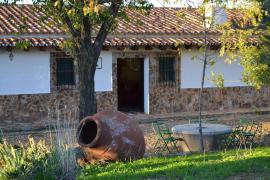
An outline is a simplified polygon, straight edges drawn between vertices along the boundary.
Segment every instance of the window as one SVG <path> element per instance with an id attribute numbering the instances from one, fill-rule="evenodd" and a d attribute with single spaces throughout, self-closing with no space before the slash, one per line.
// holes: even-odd
<path id="1" fill-rule="evenodd" d="M 162 82 L 175 82 L 175 67 L 174 69 L 175 63 L 175 57 L 160 57 L 159 60 L 159 81 Z"/>
<path id="2" fill-rule="evenodd" d="M 56 59 L 57 65 L 57 86 L 66 85 L 75 85 L 74 72 L 74 68 L 73 59 L 71 58 L 58 58 Z"/>

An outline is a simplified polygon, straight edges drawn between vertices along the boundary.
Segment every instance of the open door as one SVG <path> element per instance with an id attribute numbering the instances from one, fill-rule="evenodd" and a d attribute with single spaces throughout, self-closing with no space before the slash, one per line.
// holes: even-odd
<path id="1" fill-rule="evenodd" d="M 118 110 L 122 111 L 131 112 L 144 112 L 144 59 L 142 58 L 126 58 L 124 59 L 118 59 L 117 64 L 117 79 L 118 101 Z"/>

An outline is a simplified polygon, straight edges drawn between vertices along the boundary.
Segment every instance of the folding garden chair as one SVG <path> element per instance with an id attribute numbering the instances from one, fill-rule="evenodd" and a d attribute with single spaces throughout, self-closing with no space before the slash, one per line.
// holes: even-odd
<path id="1" fill-rule="evenodd" d="M 255 139 L 255 138 L 260 136 L 262 128 L 262 124 L 259 122 L 255 122 L 252 120 L 241 119 L 238 124 L 234 129 L 233 132 L 229 135 L 223 137 L 222 140 L 225 147 L 226 148 L 237 148 L 239 149 L 243 147 L 246 148 L 247 148 L 248 145 L 251 149 L 254 144 L 256 144 Z"/>
<path id="2" fill-rule="evenodd" d="M 232 133 L 224 135 L 221 135 L 218 140 L 219 149 L 227 149 L 240 148 L 242 140 L 242 138 L 239 133 L 242 130 L 238 129 L 242 127 L 237 126 L 233 131 Z"/>
<path id="3" fill-rule="evenodd" d="M 262 123 L 261 122 L 257 122 L 251 121 L 250 123 L 246 124 L 245 128 L 241 135 L 243 139 L 243 144 L 246 149 L 247 144 L 248 146 L 249 144 L 250 149 L 254 144 L 256 144 L 255 140 L 261 136 L 262 127 Z"/>
<path id="4" fill-rule="evenodd" d="M 156 121 L 152 123 L 153 129 L 158 138 L 156 143 L 154 147 L 155 150 L 157 147 L 161 147 L 161 150 L 166 150 L 170 153 L 175 152 L 179 152 L 179 150 L 177 146 L 177 142 L 181 141 L 185 141 L 181 138 L 175 138 L 167 125 L 163 122 L 159 121 Z M 158 152 L 158 150 L 155 151 Z"/>

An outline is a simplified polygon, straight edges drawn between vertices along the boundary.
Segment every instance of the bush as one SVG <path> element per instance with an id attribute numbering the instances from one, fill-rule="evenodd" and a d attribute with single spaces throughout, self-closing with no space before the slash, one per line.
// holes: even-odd
<path id="1" fill-rule="evenodd" d="M 5 140 L 0 145 L 0 179 L 75 179 L 77 167 L 76 163 L 75 152 L 63 143 L 63 138 L 67 136 L 59 136 L 59 133 L 56 139 L 59 144 L 55 145 L 50 148 L 47 147 L 44 140 L 41 140 L 37 142 L 31 137 L 28 137 L 28 141 L 25 146 L 21 143 L 18 145 L 14 146 L 10 144 Z"/>
<path id="2" fill-rule="evenodd" d="M 21 142 L 16 147 L 10 144 L 6 140 L 2 140 L 3 134 L 1 130 L 0 131 L 0 179 L 70 179 L 75 179 L 77 171 L 76 154 L 79 151 L 75 148 L 73 148 L 76 143 L 76 132 L 75 130 L 77 126 L 78 120 L 76 119 L 77 115 L 77 109 L 72 110 L 71 111 L 69 107 L 65 107 L 66 112 L 64 117 L 60 117 L 59 113 L 58 114 L 57 121 L 54 121 L 54 118 L 48 118 L 52 120 L 49 124 L 51 124 L 49 131 L 51 138 L 51 142 L 50 147 L 46 146 L 45 140 L 35 141 L 32 137 L 28 137 L 28 141 L 24 146 Z M 59 112 L 59 109 L 55 110 Z"/>
<path id="3" fill-rule="evenodd" d="M 35 169 L 41 167 L 39 166 L 45 167 L 45 165 L 47 161 L 46 159 L 49 154 L 49 150 L 46 146 L 44 141 L 35 142 L 33 138 L 29 137 L 28 140 L 27 146 L 25 146 L 21 143 L 19 143 L 19 145 L 15 147 L 7 142 L 8 141 L 3 140 L 3 143 L 0 144 L 0 168 L 1 170 L 0 175 L 0 179 L 8 179 L 13 178 L 24 179 L 27 177 L 32 176 L 35 171 Z"/>

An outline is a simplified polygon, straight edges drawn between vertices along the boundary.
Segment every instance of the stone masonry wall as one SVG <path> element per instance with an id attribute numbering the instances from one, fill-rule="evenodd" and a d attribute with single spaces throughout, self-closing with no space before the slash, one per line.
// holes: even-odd
<path id="1" fill-rule="evenodd" d="M 222 89 L 218 88 L 206 88 L 203 92 L 203 111 L 208 111 L 206 110 L 215 111 L 233 110 L 242 109 L 246 109 L 248 108 L 253 109 L 270 106 L 270 88 L 262 88 L 260 91 L 250 87 L 231 87 Z M 187 112 L 198 111 L 198 107 L 199 89 L 183 89 L 171 87 L 158 86 L 153 89 L 150 94 L 150 113 L 158 113 Z"/>
<path id="2" fill-rule="evenodd" d="M 76 110 L 76 106 L 78 103 L 78 92 L 75 90 L 58 90 L 60 91 L 53 92 L 49 94 L 24 95 L 0 96 L 0 127 L 5 130 L 6 129 L 11 129 L 15 130 L 17 129 L 40 128 L 45 126 L 45 125 L 50 123 L 50 120 L 56 120 L 58 115 L 56 113 L 73 112 L 73 114 Z"/>

